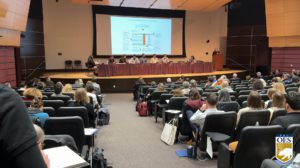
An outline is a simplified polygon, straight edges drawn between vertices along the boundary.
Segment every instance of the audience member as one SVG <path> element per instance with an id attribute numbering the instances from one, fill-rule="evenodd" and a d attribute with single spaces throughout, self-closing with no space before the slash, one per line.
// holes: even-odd
<path id="1" fill-rule="evenodd" d="M 171 93 L 173 94 L 173 97 L 184 97 L 184 94 L 183 94 L 181 89 L 180 88 L 176 88 L 178 89 L 174 89 Z"/>
<path id="2" fill-rule="evenodd" d="M 97 96 L 96 96 L 93 84 L 91 81 L 89 81 L 86 83 L 86 87 L 87 95 L 92 98 L 93 103 L 93 107 L 98 107 L 99 103 L 98 104 Z"/>
<path id="3" fill-rule="evenodd" d="M 240 109 L 238 113 L 237 114 L 237 122 L 238 124 L 241 114 L 249 111 L 260 110 L 264 109 L 263 108 L 262 102 L 260 94 L 256 91 L 251 91 L 248 97 L 247 102 L 247 107 Z"/>
<path id="4" fill-rule="evenodd" d="M 261 92 L 264 88 L 263 82 L 259 79 L 256 79 L 253 81 L 252 90 L 255 91 Z"/>
<path id="5" fill-rule="evenodd" d="M 226 75 L 221 75 L 220 77 L 215 84 L 219 86 L 221 86 L 224 81 L 230 81 L 228 80 Z"/>
<path id="6" fill-rule="evenodd" d="M 62 93 L 74 93 L 73 89 L 71 84 L 68 83 L 67 85 L 66 83 L 62 90 Z"/>
<path id="7" fill-rule="evenodd" d="M 26 88 L 23 93 L 23 100 L 32 100 L 36 97 L 42 99 L 43 97 L 42 92 L 39 90 L 35 88 Z"/>
<path id="8" fill-rule="evenodd" d="M 237 112 L 240 108 L 239 103 L 238 105 L 237 101 L 235 105 L 226 103 L 226 102 L 230 102 L 232 101 L 230 95 L 230 93 L 226 90 L 221 90 L 219 93 L 217 107 L 218 110 L 227 111 L 235 111 Z"/>
<path id="9" fill-rule="evenodd" d="M 185 135 L 189 137 L 189 140 L 193 138 L 193 136 L 192 132 L 196 130 L 196 128 L 194 124 L 190 123 L 190 119 L 196 111 L 200 109 L 202 107 L 203 103 L 201 100 L 201 98 L 200 94 L 197 89 L 191 89 L 190 94 L 189 92 L 189 97 L 184 103 L 183 109 L 182 111 L 183 113 L 182 124 L 180 128 L 180 131 L 182 135 Z"/>
<path id="10" fill-rule="evenodd" d="M 37 97 L 35 97 L 31 102 L 30 107 L 28 109 L 28 113 L 32 120 L 37 119 L 38 119 L 42 127 L 44 126 L 45 122 L 49 117 L 49 115 L 47 113 L 43 112 L 43 100 Z"/>
<path id="11" fill-rule="evenodd" d="M 274 84 L 273 83 L 273 88 L 278 92 L 283 93 L 281 94 L 286 94 L 285 87 L 283 83 L 279 82 L 278 82 Z"/>
<path id="12" fill-rule="evenodd" d="M 290 92 L 286 97 L 286 103 L 285 108 L 287 112 L 288 113 L 284 116 L 280 116 L 275 119 L 271 122 L 271 125 L 280 125 L 286 128 L 290 125 L 293 124 L 300 124 L 300 94 L 296 92 Z"/>
<path id="13" fill-rule="evenodd" d="M 221 86 L 221 90 L 219 92 L 222 90 L 225 90 L 229 92 L 233 92 L 233 90 L 230 86 L 228 82 L 228 80 L 226 80 L 222 82 Z"/>
<path id="14" fill-rule="evenodd" d="M 275 92 L 276 94 L 276 90 L 273 88 L 271 88 L 267 90 L 267 93 L 269 100 L 265 101 L 264 106 L 266 108 L 268 108 L 269 103 L 273 102 L 272 101 L 272 97 Z"/>
<path id="15" fill-rule="evenodd" d="M 207 88 L 212 88 L 213 87 L 214 79 L 212 76 L 209 76 L 207 82 L 204 87 Z"/>
<path id="16" fill-rule="evenodd" d="M 101 88 L 99 84 L 97 83 L 97 79 L 96 78 L 92 78 L 92 80 L 91 80 L 95 90 L 95 94 L 98 95 L 102 94 L 101 93 Z"/>
<path id="17" fill-rule="evenodd" d="M 218 96 L 214 93 L 210 93 L 207 97 L 206 103 L 203 105 L 201 109 L 205 111 L 203 112 L 202 112 L 199 110 L 191 116 L 190 120 L 191 122 L 200 126 L 200 129 L 202 129 L 205 121 L 206 116 L 210 114 L 217 114 L 222 113 L 225 111 L 221 111 L 216 108 L 216 107 L 218 100 Z"/>
<path id="18" fill-rule="evenodd" d="M 63 84 L 61 82 L 57 82 L 54 87 L 54 93 L 50 96 L 65 96 L 62 94 Z"/>
<path id="19" fill-rule="evenodd" d="M 188 81 L 184 81 L 182 85 L 183 89 L 182 88 L 182 92 L 184 95 L 188 95 L 190 91 L 190 83 Z"/>
<path id="20" fill-rule="evenodd" d="M 275 83 L 279 82 L 282 82 L 280 77 L 273 77 L 272 80 L 272 85 L 271 83 L 272 87 Z"/>
<path id="21" fill-rule="evenodd" d="M 44 90 L 45 88 L 45 83 L 40 81 L 40 82 L 37 83 L 36 88 L 40 90 Z"/>
<path id="22" fill-rule="evenodd" d="M 159 83 L 156 88 L 155 91 L 156 92 L 165 92 L 166 91 L 163 83 Z"/>
<path id="23" fill-rule="evenodd" d="M 231 76 L 233 77 L 229 80 L 235 81 L 239 81 L 240 79 L 236 73 L 235 73 Z"/>
<path id="24" fill-rule="evenodd" d="M 164 55 L 161 60 L 162 63 L 169 63 L 169 57 L 168 59 L 167 55 Z"/>
<path id="25" fill-rule="evenodd" d="M 42 154 L 40 151 L 36 142 L 36 134 L 34 130 L 33 125 L 28 116 L 28 113 L 25 106 L 20 97 L 16 92 L 9 88 L 2 85 L 0 85 L 0 123 L 0 149 L 1 167 L 31 168 L 48 168 L 44 161 Z"/>
<path id="26" fill-rule="evenodd" d="M 231 100 L 231 98 L 228 90 L 225 90 L 223 89 L 219 91 L 218 102 L 230 102 Z"/>
<path id="27" fill-rule="evenodd" d="M 54 83 L 51 79 L 50 77 L 47 77 L 45 81 L 45 84 L 47 88 L 51 88 L 54 87 Z"/>
<path id="28" fill-rule="evenodd" d="M 183 83 L 184 81 L 184 76 L 183 75 L 175 82 L 178 83 Z"/>
<path id="29" fill-rule="evenodd" d="M 158 63 L 159 61 L 159 60 L 156 55 L 155 53 L 152 58 L 151 58 L 149 63 Z"/>
<path id="30" fill-rule="evenodd" d="M 285 72 L 282 76 L 282 81 L 284 84 L 288 84 L 292 83 L 292 78 L 290 74 L 286 73 Z"/>
<path id="31" fill-rule="evenodd" d="M 89 125 L 94 127 L 95 125 L 95 119 L 97 115 L 96 114 L 94 111 L 93 105 L 91 103 L 90 105 L 90 100 L 88 95 L 87 94 L 86 90 L 83 88 L 78 88 L 75 93 L 75 102 L 68 103 L 70 107 L 83 106 L 87 108 L 89 119 Z"/>
<path id="32" fill-rule="evenodd" d="M 283 109 L 285 108 L 286 100 L 284 94 L 277 92 L 275 92 L 272 96 L 272 107 L 268 108 L 268 109 L 270 112 L 270 118 L 271 120 L 274 111 L 279 109 Z"/>
<path id="33" fill-rule="evenodd" d="M 72 86 L 74 88 L 82 88 L 84 85 L 83 80 L 79 78 L 79 80 L 78 78 Z"/>
<path id="34" fill-rule="evenodd" d="M 48 168 L 50 168 L 50 161 L 48 157 L 44 152 L 43 150 L 43 146 L 45 137 L 45 134 L 41 127 L 37 126 L 39 125 L 33 124 L 35 132 L 36 132 L 37 138 L 36 137 L 37 141 L 38 147 L 41 153 Z"/>

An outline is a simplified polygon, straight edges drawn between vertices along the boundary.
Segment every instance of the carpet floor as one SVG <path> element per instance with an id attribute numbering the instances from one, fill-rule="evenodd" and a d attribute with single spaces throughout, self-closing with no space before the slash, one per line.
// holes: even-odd
<path id="1" fill-rule="evenodd" d="M 175 151 L 179 149 L 186 149 L 186 144 L 176 144 L 172 146 L 168 146 L 161 141 L 160 138 L 163 128 L 162 122 L 156 123 L 155 124 L 154 117 L 139 117 L 135 110 L 135 103 L 132 99 L 132 94 L 107 94 L 105 97 L 104 104 L 106 104 L 110 110 L 111 118 L 109 125 L 101 126 L 96 139 L 96 146 L 104 149 L 104 154 L 110 164 L 115 168 L 181 168 L 185 167 L 192 168 L 216 168 L 217 166 L 216 159 L 203 161 L 185 158 L 181 158 L 176 155 Z"/>

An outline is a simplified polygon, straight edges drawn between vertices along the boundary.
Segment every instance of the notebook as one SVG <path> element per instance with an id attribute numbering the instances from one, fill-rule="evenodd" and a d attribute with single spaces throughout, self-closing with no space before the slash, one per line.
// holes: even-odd
<path id="1" fill-rule="evenodd" d="M 45 154 L 47 154 L 50 161 L 50 168 L 77 168 L 82 167 L 90 165 L 89 164 L 77 154 L 69 148 L 66 146 L 61 146 L 63 147 L 59 147 L 51 148 L 43 150 Z"/>

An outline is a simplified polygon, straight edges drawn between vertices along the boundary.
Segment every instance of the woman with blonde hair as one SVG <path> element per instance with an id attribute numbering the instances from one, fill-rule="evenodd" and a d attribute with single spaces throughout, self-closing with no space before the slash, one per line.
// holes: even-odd
<path id="1" fill-rule="evenodd" d="M 271 119 L 274 111 L 275 111 L 279 109 L 283 109 L 285 108 L 286 100 L 284 94 L 283 94 L 279 92 L 275 92 L 272 96 L 272 107 L 267 109 L 270 111 L 270 121 Z"/>
<path id="2" fill-rule="evenodd" d="M 87 108 L 87 110 L 89 118 L 89 125 L 93 127 L 95 126 L 95 122 L 96 114 L 94 111 L 93 105 L 90 103 L 90 99 L 88 95 L 87 96 L 87 91 L 83 88 L 78 88 L 75 92 L 75 102 L 71 102 L 69 105 L 70 107 L 74 107 L 83 106 Z"/>
<path id="3" fill-rule="evenodd" d="M 283 93 L 281 94 L 286 94 L 285 87 L 283 83 L 279 82 L 273 84 L 273 88 L 278 92 Z"/>
<path id="4" fill-rule="evenodd" d="M 36 97 L 42 99 L 43 97 L 42 93 L 39 89 L 33 88 L 26 88 L 23 93 L 24 98 L 22 99 L 25 100 L 32 100 Z"/>
<path id="5" fill-rule="evenodd" d="M 65 85 L 62 90 L 63 93 L 74 93 L 71 83 L 70 85 L 69 83 Z"/>

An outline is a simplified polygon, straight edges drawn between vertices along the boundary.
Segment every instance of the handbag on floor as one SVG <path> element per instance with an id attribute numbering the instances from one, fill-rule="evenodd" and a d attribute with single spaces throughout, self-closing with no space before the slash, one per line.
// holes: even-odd
<path id="1" fill-rule="evenodd" d="M 148 106 L 146 101 L 141 101 L 138 106 L 138 112 L 140 116 L 147 116 L 148 114 Z"/>
<path id="2" fill-rule="evenodd" d="M 172 119 L 170 122 L 165 124 L 163 131 L 161 135 L 161 140 L 167 144 L 169 145 L 173 145 L 175 141 L 177 129 L 177 119 Z"/>

